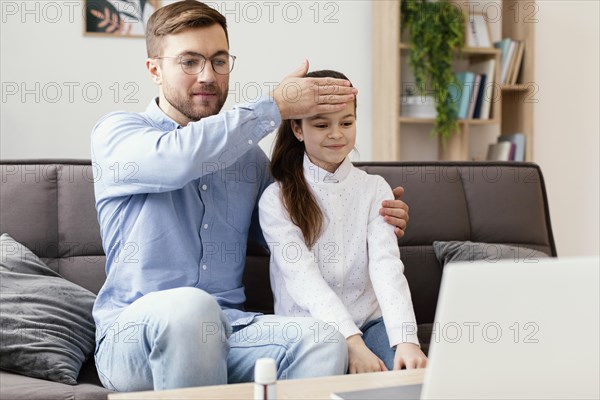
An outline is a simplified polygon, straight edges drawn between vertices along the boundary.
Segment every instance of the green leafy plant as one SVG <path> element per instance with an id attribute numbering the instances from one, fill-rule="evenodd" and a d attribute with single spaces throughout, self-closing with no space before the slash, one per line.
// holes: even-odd
<path id="1" fill-rule="evenodd" d="M 452 61 L 456 51 L 464 46 L 464 15 L 460 9 L 446 0 L 435 2 L 420 0 L 402 0 L 401 7 L 401 22 L 402 30 L 408 30 L 410 35 L 411 47 L 409 54 L 409 64 L 415 76 L 417 89 L 420 94 L 425 94 L 429 86 L 435 94 L 437 116 L 432 133 L 440 135 L 445 141 L 454 133 L 459 131 L 457 116 L 458 110 L 457 101 L 448 101 L 448 88 L 452 85 L 457 83 L 452 67 Z"/>

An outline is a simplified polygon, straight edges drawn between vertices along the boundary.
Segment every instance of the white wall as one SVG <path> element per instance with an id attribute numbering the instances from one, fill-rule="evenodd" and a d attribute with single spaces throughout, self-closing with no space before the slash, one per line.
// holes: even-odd
<path id="1" fill-rule="evenodd" d="M 103 38 L 83 36 L 83 3 L 76 0 L 48 1 L 17 1 L 1 0 L 1 61 L 2 81 L 0 158 L 45 158 L 52 157 L 89 158 L 89 134 L 99 116 L 114 110 L 142 111 L 157 91 L 145 71 L 145 43 L 143 38 Z M 345 73 L 359 89 L 358 130 L 357 146 L 363 159 L 369 159 L 371 154 L 370 127 L 370 102 L 371 56 L 370 52 L 371 8 L 367 1 L 260 1 L 254 2 L 232 1 L 207 2 L 228 17 L 231 53 L 238 57 L 230 82 L 230 96 L 226 107 L 230 108 L 234 103 L 256 100 L 259 89 L 267 91 L 270 85 L 297 68 L 305 57 L 311 61 L 311 69 L 336 69 Z M 270 151 L 271 137 L 260 144 Z"/>
<path id="2" fill-rule="evenodd" d="M 541 167 L 545 177 L 550 206 L 552 224 L 559 255 L 598 255 L 600 251 L 599 194 L 600 172 L 599 157 L 599 137 L 600 133 L 599 118 L 600 107 L 599 24 L 600 9 L 598 1 L 547 1 L 539 1 L 538 23 L 536 30 L 536 64 L 535 79 L 539 86 L 538 103 L 535 112 L 534 159 Z"/>
<path id="3" fill-rule="evenodd" d="M 76 1 L 15 1 L 1 0 L 2 21 L 0 34 L 2 95 L 1 103 L 0 158 L 89 158 L 89 133 L 96 120 L 103 114 L 116 109 L 142 110 L 156 92 L 143 67 L 145 55 L 143 39 L 109 39 L 83 36 L 82 5 Z M 555 237 L 560 256 L 599 254 L 599 133 L 599 3 L 595 1 L 560 1 L 540 0 L 536 42 L 536 79 L 540 89 L 535 114 L 535 134 L 534 161 L 540 164 L 545 176 Z M 358 145 L 363 161 L 371 158 L 370 131 L 370 55 L 371 9 L 367 1 L 318 2 L 319 15 L 315 18 L 314 1 L 276 2 L 252 2 L 257 6 L 245 6 L 244 2 L 220 2 L 214 2 L 230 21 L 231 52 L 239 57 L 231 81 L 230 105 L 236 100 L 254 100 L 257 88 L 278 80 L 298 65 L 304 57 L 311 59 L 313 68 L 333 68 L 345 72 L 359 89 Z M 297 19 L 296 9 L 301 12 L 298 23 L 287 22 Z M 56 87 L 62 88 L 62 97 L 57 97 Z M 338 22 L 325 23 L 327 15 Z M 262 145 L 268 149 L 271 142 L 266 139 Z M 98 96 L 94 90 L 99 87 L 103 93 Z M 17 7 L 17 14 L 6 4 Z M 17 87 L 19 93 L 9 94 Z M 62 12 L 58 19 L 56 9 Z"/>

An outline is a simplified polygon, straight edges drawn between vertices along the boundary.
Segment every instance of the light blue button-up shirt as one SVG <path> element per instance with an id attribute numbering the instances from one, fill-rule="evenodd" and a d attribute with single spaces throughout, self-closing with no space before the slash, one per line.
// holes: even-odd
<path id="1" fill-rule="evenodd" d="M 254 235 L 259 242 L 264 242 L 258 225 L 257 202 L 263 191 L 272 181 L 269 171 L 269 160 L 256 143 L 281 123 L 279 109 L 270 97 L 265 97 L 253 104 L 239 107 L 181 127 L 161 110 L 154 98 L 144 113 L 114 112 L 102 117 L 93 129 L 91 145 L 96 203 L 106 261 L 107 278 L 97 297 L 93 310 L 99 342 L 124 308 L 139 298 L 151 292 L 181 287 L 197 287 L 213 295 L 233 326 L 249 323 L 255 314 L 244 311 L 245 296 L 242 282 L 248 234 Z"/>

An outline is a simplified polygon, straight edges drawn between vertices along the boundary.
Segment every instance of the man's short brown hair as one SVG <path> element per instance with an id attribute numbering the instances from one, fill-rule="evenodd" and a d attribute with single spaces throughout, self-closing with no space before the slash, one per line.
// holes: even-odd
<path id="1" fill-rule="evenodd" d="M 214 9 L 203 3 L 195 0 L 186 0 L 173 3 L 158 9 L 148 20 L 146 31 L 146 42 L 148 57 L 156 57 L 161 55 L 162 38 L 167 35 L 178 33 L 190 28 L 207 27 L 215 24 L 219 24 L 223 28 L 228 42 L 228 37 L 226 19 L 223 15 Z"/>

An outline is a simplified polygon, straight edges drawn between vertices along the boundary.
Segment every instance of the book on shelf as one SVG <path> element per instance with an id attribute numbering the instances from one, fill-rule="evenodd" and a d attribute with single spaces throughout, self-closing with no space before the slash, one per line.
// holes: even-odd
<path id="1" fill-rule="evenodd" d="M 491 47 L 491 42 L 487 22 L 483 14 L 474 14 L 470 15 L 467 23 L 467 38 L 466 43 L 467 47 L 479 48 L 486 47 Z"/>
<path id="2" fill-rule="evenodd" d="M 475 74 L 474 82 L 471 91 L 468 111 L 467 116 L 467 118 L 472 119 L 474 118 L 474 113 L 477 100 L 479 94 L 479 90 L 481 82 L 482 75 L 480 74 Z"/>
<path id="3" fill-rule="evenodd" d="M 479 85 L 479 91 L 475 103 L 475 108 L 473 118 L 478 119 L 483 119 L 485 120 L 490 119 L 491 109 L 491 105 L 494 98 L 494 89 L 496 62 L 495 58 L 471 64 L 468 67 L 469 71 L 481 75 L 481 81 Z"/>
<path id="4" fill-rule="evenodd" d="M 487 101 L 485 97 L 486 95 L 486 90 L 487 74 L 477 74 L 481 77 L 475 104 L 473 116 L 474 119 L 482 119 L 481 115 L 482 108 L 482 104 Z"/>
<path id="5" fill-rule="evenodd" d="M 455 73 L 457 84 L 450 85 L 448 89 L 448 101 L 457 103 L 457 119 L 465 119 L 468 117 L 469 107 L 475 81 L 475 73 L 468 71 L 464 71 Z"/>
<path id="6" fill-rule="evenodd" d="M 488 145 L 487 161 L 525 161 L 525 135 L 522 133 L 514 133 L 516 134 L 502 135 L 498 137 L 497 143 L 492 143 Z"/>
<path id="7" fill-rule="evenodd" d="M 514 68 L 514 62 L 515 58 L 518 48 L 518 43 L 511 41 L 506 68 L 503 72 L 503 77 L 501 83 L 506 85 L 510 84 L 511 75 Z"/>
<path id="8" fill-rule="evenodd" d="M 521 66 L 523 58 L 525 43 L 524 41 L 518 41 L 517 40 L 518 44 L 514 58 L 513 67 L 507 83 L 512 85 L 516 84 L 518 79 Z"/>
<path id="9" fill-rule="evenodd" d="M 486 160 L 490 161 L 510 161 L 510 157 L 511 149 L 514 145 L 513 143 L 509 142 L 501 142 L 489 144 L 488 149 Z"/>
<path id="10" fill-rule="evenodd" d="M 525 154 L 526 138 L 523 133 L 513 133 L 515 134 L 501 135 L 498 139 L 499 142 L 509 142 L 514 144 L 514 155 L 509 159 L 512 161 L 521 161 L 519 162 L 525 161 Z"/>
<path id="11" fill-rule="evenodd" d="M 515 48 L 515 42 L 508 38 L 506 38 L 494 43 L 494 47 L 495 47 L 501 50 L 501 74 L 500 83 L 505 85 L 507 78 L 508 72 L 514 52 Z"/>
<path id="12" fill-rule="evenodd" d="M 525 45 L 524 41 L 514 40 L 509 38 L 505 38 L 500 41 L 494 43 L 494 47 L 500 49 L 501 53 L 501 75 L 500 84 L 515 84 L 517 81 L 523 58 L 524 49 Z"/>

